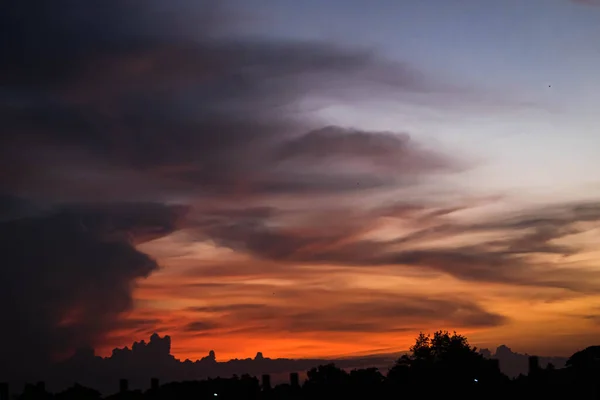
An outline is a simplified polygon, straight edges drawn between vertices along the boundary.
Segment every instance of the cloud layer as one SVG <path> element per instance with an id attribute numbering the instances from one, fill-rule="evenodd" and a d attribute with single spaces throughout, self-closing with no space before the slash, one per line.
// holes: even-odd
<path id="1" fill-rule="evenodd" d="M 212 2 L 105 1 L 27 0 L 0 5 L 0 34 L 11 39 L 0 44 L 0 112 L 4 132 L 0 139 L 0 233 L 5 261 L 0 270 L 0 278 L 10 290 L 1 291 L 2 311 L 11 328 L 0 333 L 1 343 L 16 343 L 5 360 L 20 360 L 25 373 L 34 357 L 46 362 L 84 345 L 111 346 L 116 341 L 156 330 L 175 330 L 192 352 L 204 345 L 202 337 L 246 338 L 249 347 L 261 335 L 294 335 L 297 349 L 327 344 L 314 342 L 316 335 L 374 335 L 366 346 L 389 346 L 378 333 L 397 334 L 437 324 L 474 330 L 508 325 L 513 319 L 464 292 L 416 290 L 411 279 L 438 279 L 451 286 L 469 283 L 526 287 L 581 296 L 595 295 L 600 287 L 599 273 L 579 261 L 567 267 L 565 261 L 583 251 L 568 238 L 594 229 L 600 217 L 598 204 L 568 204 L 515 216 L 473 219 L 459 217 L 480 206 L 471 200 L 453 201 L 433 195 L 425 188 L 442 175 L 461 172 L 469 160 L 425 145 L 413 131 L 380 132 L 333 125 L 315 116 L 314 109 L 335 102 L 398 98 L 414 92 L 433 97 L 441 87 L 408 63 L 393 63 L 372 52 L 320 43 L 237 37 L 230 28 L 230 16 Z M 355 274 L 372 274 L 369 288 L 360 287 Z M 310 295 L 323 304 L 321 309 L 298 304 Z M 398 286 L 385 288 L 376 273 L 387 275 Z M 335 281 L 341 275 L 353 284 Z"/>

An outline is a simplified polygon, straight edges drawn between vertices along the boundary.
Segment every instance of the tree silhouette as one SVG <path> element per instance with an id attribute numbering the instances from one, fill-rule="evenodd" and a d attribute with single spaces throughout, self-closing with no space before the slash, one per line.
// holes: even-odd
<path id="1" fill-rule="evenodd" d="M 477 352 L 477 348 L 469 345 L 467 338 L 454 332 L 452 335 L 447 331 L 440 331 L 435 332 L 432 338 L 429 334 L 420 333 L 416 339 L 415 344 L 411 346 L 409 355 L 404 355 L 397 360 L 395 366 L 401 368 L 409 366 L 415 368 L 423 367 L 427 368 L 444 364 L 453 365 L 460 364 L 464 366 L 471 363 L 475 363 L 483 359 L 483 356 Z"/>
<path id="2" fill-rule="evenodd" d="M 76 383 L 75 385 L 57 394 L 53 397 L 57 400 L 97 400 L 101 398 L 101 393 L 93 389 L 82 386 Z"/>
<path id="3" fill-rule="evenodd" d="M 432 347 L 432 341 L 429 334 L 427 335 L 421 332 L 415 341 L 414 345 L 410 347 L 411 354 L 410 359 L 414 361 L 415 360 L 424 360 L 428 361 L 432 360 L 433 356 Z"/>
<path id="4" fill-rule="evenodd" d="M 377 398 L 381 395 L 383 383 L 385 382 L 385 378 L 377 368 L 371 367 L 373 368 L 357 369 L 351 371 L 349 376 L 352 393 L 357 397 L 354 398 Z"/>
<path id="5" fill-rule="evenodd" d="M 332 364 L 321 365 L 315 368 L 310 369 L 307 373 L 307 380 L 305 381 L 303 389 L 314 398 L 330 398 L 333 396 L 339 396 L 343 394 L 348 390 L 348 386 L 350 375 L 345 371 L 331 363 Z"/>
<path id="6" fill-rule="evenodd" d="M 310 369 L 307 373 L 307 379 L 306 384 L 310 386 L 312 385 L 317 386 L 325 386 L 340 385 L 347 382 L 349 376 L 347 372 L 335 366 L 332 362 L 331 364 L 321 365 L 315 368 Z"/>
<path id="7" fill-rule="evenodd" d="M 575 353 L 566 361 L 566 366 L 580 371 L 584 371 L 597 372 L 600 368 L 600 346 L 591 346 Z"/>
<path id="8" fill-rule="evenodd" d="M 494 362 L 485 358 L 477 352 L 477 348 L 470 345 L 466 337 L 458 334 L 439 330 L 432 335 L 420 333 L 415 342 L 410 348 L 410 354 L 400 357 L 388 373 L 389 385 L 396 386 L 409 387 L 411 393 L 427 393 L 431 395 L 441 394 L 450 390 L 456 390 L 466 395 L 475 395 L 482 392 L 483 388 L 499 382 L 503 377 Z M 433 381 L 437 385 L 430 385 Z"/>

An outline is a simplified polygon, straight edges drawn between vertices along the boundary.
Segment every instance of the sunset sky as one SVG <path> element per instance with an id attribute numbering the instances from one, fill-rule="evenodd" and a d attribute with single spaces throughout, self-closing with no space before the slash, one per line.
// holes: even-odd
<path id="1" fill-rule="evenodd" d="M 510 346 L 514 351 L 563 356 L 597 342 L 600 334 L 600 45 L 600 2 L 579 0 L 329 0 L 127 1 L 27 0 L 0 5 L 0 32 L 11 41 L 2 41 L 0 64 L 0 234 L 5 260 L 0 268 L 2 314 L 11 328 L 0 332 L 0 342 L 16 344 L 11 356 L 21 359 L 62 356 L 81 346 L 95 346 L 101 355 L 157 333 L 171 335 L 175 357 L 197 359 L 214 350 L 219 360 L 250 357 L 260 350 L 268 357 L 326 357 L 405 351 L 419 331 L 456 330 L 478 347 Z"/>

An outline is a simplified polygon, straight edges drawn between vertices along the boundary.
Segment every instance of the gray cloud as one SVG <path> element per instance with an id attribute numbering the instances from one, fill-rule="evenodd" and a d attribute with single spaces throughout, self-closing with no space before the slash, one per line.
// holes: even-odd
<path id="1" fill-rule="evenodd" d="M 397 175 L 448 167 L 448 159 L 421 149 L 405 136 L 328 128 L 301 135 L 316 126 L 297 108 L 297 103 L 316 90 L 320 96 L 351 87 L 376 88 L 380 93 L 426 89 L 428 83 L 404 65 L 392 65 L 370 52 L 338 48 L 328 44 L 249 40 L 213 34 L 222 17 L 217 11 L 207 15 L 201 3 L 177 2 L 166 8 L 155 1 L 122 3 L 114 0 L 83 5 L 69 0 L 59 0 L 50 6 L 37 0 L 4 3 L 0 22 L 4 35 L 20 45 L 2 44 L 6 61 L 0 62 L 1 82 L 6 88 L 0 95 L 0 111 L 7 134 L 2 136 L 3 166 L 16 172 L 0 179 L 3 188 L 29 196 L 56 197 L 86 198 L 86 194 L 111 188 L 128 197 L 140 192 L 147 196 L 247 193 L 291 193 L 303 191 L 330 192 L 394 185 Z M 397 160 L 375 175 L 369 166 L 350 173 L 305 173 L 296 166 L 274 168 L 291 156 L 305 158 L 325 149 L 343 149 L 330 158 L 342 167 L 350 160 L 365 160 L 384 166 L 386 160 Z M 180 19 L 187 13 L 196 17 L 194 36 Z M 28 24 L 21 24 L 21 15 L 28 15 Z M 287 156 L 291 145 L 300 149 Z"/>
<path id="2" fill-rule="evenodd" d="M 155 327 L 161 325 L 161 320 L 156 318 L 132 318 L 120 320 L 115 323 L 115 328 L 128 330 L 133 332 L 136 334 L 149 333 L 154 333 Z"/>
<path id="3" fill-rule="evenodd" d="M 292 263 L 324 263 L 359 266 L 387 265 L 410 266 L 417 268 L 425 268 L 448 274 L 463 280 L 562 288 L 593 294 L 600 289 L 600 274 L 594 271 L 568 265 L 568 257 L 582 249 L 553 242 L 569 235 L 583 232 L 600 223 L 600 207 L 595 203 L 575 203 L 555 206 L 473 224 L 462 224 L 444 218 L 454 208 L 424 211 L 419 207 L 386 207 L 361 216 L 353 216 L 351 224 L 329 225 L 330 220 L 315 221 L 309 230 L 298 230 L 293 227 L 275 228 L 269 219 L 238 221 L 234 219 L 199 226 L 199 230 L 220 245 L 247 252 L 261 258 Z M 405 236 L 385 241 L 360 239 L 360 234 L 374 217 L 394 214 L 416 227 L 416 231 Z M 483 234 L 495 233 L 496 239 L 482 239 L 478 244 L 446 247 L 425 245 L 428 240 L 458 236 L 462 234 Z M 562 256 L 566 263 L 556 264 L 534 259 L 534 255 L 553 255 Z M 424 218 L 430 221 L 431 227 L 418 229 Z M 585 227 L 581 223 L 593 224 Z"/>
<path id="4" fill-rule="evenodd" d="M 204 313 L 223 313 L 243 311 L 250 310 L 264 309 L 266 306 L 263 304 L 230 304 L 228 305 L 220 305 L 200 307 L 191 307 L 187 309 L 190 311 Z"/>
<path id="5" fill-rule="evenodd" d="M 298 159 L 304 163 L 330 163 L 338 158 L 349 160 L 356 162 L 365 161 L 386 168 L 393 168 L 400 173 L 404 172 L 408 169 L 419 172 L 438 169 L 445 170 L 453 166 L 453 162 L 445 155 L 425 151 L 420 148 L 408 135 L 388 132 L 368 132 L 352 129 L 345 129 L 334 126 L 330 126 L 306 133 L 287 142 L 278 151 L 277 158 L 280 162 L 292 159 Z"/>
<path id="6" fill-rule="evenodd" d="M 217 327 L 218 327 L 218 325 L 210 322 L 196 321 L 190 323 L 186 325 L 184 329 L 185 331 L 194 332 L 202 332 L 211 330 Z"/>
<path id="7" fill-rule="evenodd" d="M 334 332 L 383 332 L 404 331 L 415 325 L 431 323 L 432 321 L 436 323 L 462 327 L 490 327 L 502 325 L 506 322 L 506 318 L 500 315 L 488 312 L 474 304 L 460 301 L 446 300 L 437 300 L 399 296 L 397 300 L 398 304 L 380 303 L 362 303 L 354 304 L 350 302 L 330 310 L 313 312 L 301 312 L 290 317 L 288 329 L 293 332 L 312 332 L 320 330 Z"/>

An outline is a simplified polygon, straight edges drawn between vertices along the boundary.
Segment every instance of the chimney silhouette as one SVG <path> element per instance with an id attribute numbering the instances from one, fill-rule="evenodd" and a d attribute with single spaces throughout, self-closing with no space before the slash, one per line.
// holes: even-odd
<path id="1" fill-rule="evenodd" d="M 262 375 L 262 387 L 263 391 L 267 391 L 271 389 L 271 378 L 269 374 L 266 374 Z"/>
<path id="2" fill-rule="evenodd" d="M 293 372 L 291 373 L 290 374 L 290 384 L 292 388 L 299 388 L 299 376 L 297 372 Z"/>
<path id="3" fill-rule="evenodd" d="M 127 392 L 129 388 L 128 385 L 128 380 L 126 379 L 120 379 L 120 385 L 119 383 L 120 392 L 122 393 Z"/>
<path id="4" fill-rule="evenodd" d="M 0 400 L 9 400 L 9 388 L 8 383 L 4 382 L 0 382 Z"/>
<path id="5" fill-rule="evenodd" d="M 160 386 L 158 378 L 151 378 L 151 389 L 154 390 L 158 390 Z"/>
<path id="6" fill-rule="evenodd" d="M 538 372 L 540 367 L 539 364 L 539 357 L 535 356 L 530 356 L 528 360 L 529 361 L 528 366 L 528 375 L 530 376 L 534 375 Z"/>

